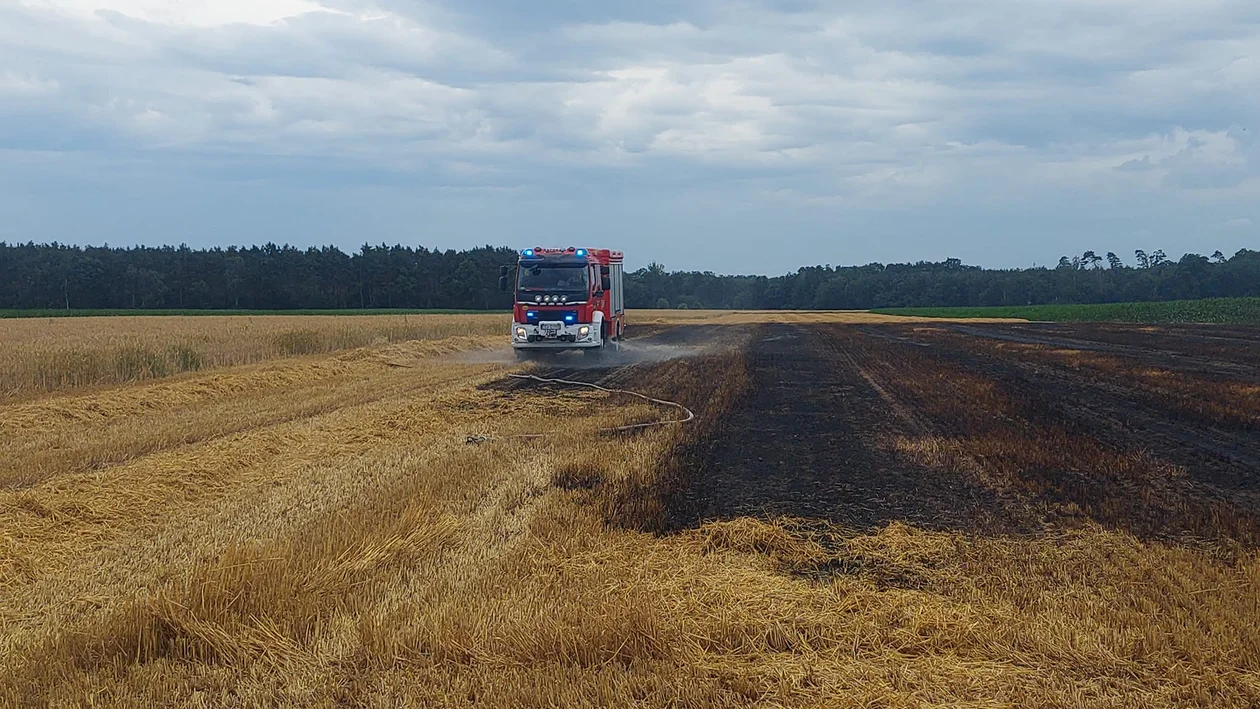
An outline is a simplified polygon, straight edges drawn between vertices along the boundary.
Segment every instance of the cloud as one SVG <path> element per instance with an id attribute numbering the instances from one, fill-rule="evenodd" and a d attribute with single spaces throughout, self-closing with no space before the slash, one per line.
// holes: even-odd
<path id="1" fill-rule="evenodd" d="M 207 28 L 235 24 L 267 25 L 289 18 L 327 9 L 315 2 L 307 0 L 269 0 L 265 2 L 255 2 L 251 0 L 180 0 L 176 2 L 169 0 L 21 0 L 27 7 L 47 9 L 63 15 L 85 19 L 115 15 L 133 18 L 149 23 L 188 26 Z"/>
<path id="2" fill-rule="evenodd" d="M 55 93 L 59 90 L 60 86 L 56 80 L 42 78 L 37 75 L 23 75 L 10 71 L 0 72 L 0 96 L 20 97 L 29 97 L 44 96 Z"/>
<path id="3" fill-rule="evenodd" d="M 1055 260 L 1049 249 L 1129 249 L 1121 240 L 1162 240 L 1165 251 L 1198 250 L 1196 223 L 1220 224 L 1219 209 L 1260 219 L 1260 151 L 1254 138 L 1260 109 L 1260 5 L 1242 0 L 1106 0 L 891 2 L 848 9 L 810 0 L 762 0 L 623 3 L 357 0 L 26 0 L 0 7 L 0 150 L 56 157 L 23 169 L 0 163 L 0 180 L 22 206 L 21 237 L 66 241 L 88 234 L 115 242 L 186 240 L 194 230 L 150 204 L 157 184 L 168 204 L 201 211 L 206 201 L 241 199 L 240 184 L 275 198 L 245 200 L 258 223 L 283 231 L 278 240 L 356 244 L 369 235 L 337 228 L 370 204 L 372 238 L 443 239 L 450 245 L 588 235 L 606 225 L 631 253 L 665 249 L 736 270 L 789 267 L 813 260 L 840 262 L 974 254 L 996 265 Z M 717 234 L 731 244 L 754 243 L 774 231 L 781 249 L 770 259 L 708 249 Z M 199 237 L 219 242 L 257 231 L 207 211 Z M 300 219 L 278 205 L 298 206 L 325 219 Z M 95 216 L 76 221 L 66 214 L 71 203 Z"/>
<path id="4" fill-rule="evenodd" d="M 1156 165 L 1151 160 L 1150 155 L 1146 155 L 1139 159 L 1131 159 L 1126 161 L 1114 169 L 1120 172 L 1146 172 L 1158 169 Z"/>

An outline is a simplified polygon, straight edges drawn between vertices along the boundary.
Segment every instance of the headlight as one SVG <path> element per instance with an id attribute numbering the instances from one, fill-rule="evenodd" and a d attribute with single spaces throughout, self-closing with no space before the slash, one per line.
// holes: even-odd
<path id="1" fill-rule="evenodd" d="M 542 297 L 537 295 L 536 295 L 534 299 L 535 302 L 542 302 Z"/>
<path id="2" fill-rule="evenodd" d="M 522 327 L 518 327 L 515 332 L 518 339 L 527 339 L 527 333 L 526 329 Z"/>
<path id="3" fill-rule="evenodd" d="M 589 335 L 590 331 L 590 326 L 583 325 L 578 328 L 578 333 L 579 337 L 585 337 Z"/>

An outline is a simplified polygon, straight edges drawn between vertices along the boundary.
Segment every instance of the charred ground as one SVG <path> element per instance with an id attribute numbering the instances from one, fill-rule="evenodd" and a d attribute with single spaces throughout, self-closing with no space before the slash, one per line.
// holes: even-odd
<path id="1" fill-rule="evenodd" d="M 743 516 L 791 516 L 868 532 L 895 520 L 926 528 L 990 534 L 1033 534 L 1092 521 L 1146 538 L 1225 541 L 1253 547 L 1260 539 L 1260 370 L 1256 363 L 1260 331 L 1243 328 L 923 324 L 867 326 L 770 324 L 758 327 L 747 350 L 750 385 L 704 446 L 696 446 L 689 479 L 672 505 L 678 527 Z"/>

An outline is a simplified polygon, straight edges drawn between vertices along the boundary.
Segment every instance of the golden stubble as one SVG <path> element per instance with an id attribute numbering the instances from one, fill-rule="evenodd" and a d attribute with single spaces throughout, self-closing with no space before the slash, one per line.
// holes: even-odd
<path id="1" fill-rule="evenodd" d="M 487 345 L 490 341 L 501 341 L 510 324 L 509 314 L 474 315 L 421 314 L 417 315 L 316 316 L 121 316 L 115 317 L 6 319 L 0 326 L 0 401 L 28 399 L 52 392 L 161 378 L 288 357 L 324 354 L 343 350 L 425 340 L 448 351 Z"/>
<path id="2" fill-rule="evenodd" d="M 502 377 L 516 366 L 403 353 L 390 345 L 194 374 L 164 383 L 136 383 L 0 406 L 0 427 L 45 438 L 5 449 L 13 459 L 0 486 L 0 704 L 152 706 L 924 706 L 1253 706 L 1260 698 L 1257 589 L 1260 559 L 1152 542 L 1093 525 L 1024 539 L 926 531 L 898 523 L 866 535 L 787 518 L 717 520 L 688 530 L 672 528 L 667 496 L 691 474 L 689 450 L 720 427 L 724 413 L 750 386 L 736 336 L 731 350 L 634 369 L 617 381 L 695 408 L 698 421 L 623 437 L 599 432 L 614 425 L 668 415 L 633 399 L 583 390 L 503 386 Z M 948 380 L 925 376 L 915 390 L 898 389 L 889 370 L 871 366 L 870 374 L 906 403 Z M 949 412 L 946 389 L 913 412 L 926 425 Z M 978 380 L 957 385 L 1000 406 L 1003 392 Z M 540 440 L 514 437 L 545 430 L 557 434 Z"/>

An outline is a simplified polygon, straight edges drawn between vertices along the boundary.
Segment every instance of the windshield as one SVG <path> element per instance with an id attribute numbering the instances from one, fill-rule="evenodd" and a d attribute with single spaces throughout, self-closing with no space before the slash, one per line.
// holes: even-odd
<path id="1" fill-rule="evenodd" d="M 572 292 L 579 291 L 584 294 L 589 292 L 589 283 L 588 270 L 585 264 L 532 264 L 528 266 L 522 264 L 519 269 L 518 286 L 520 291 L 543 292 Z"/>

